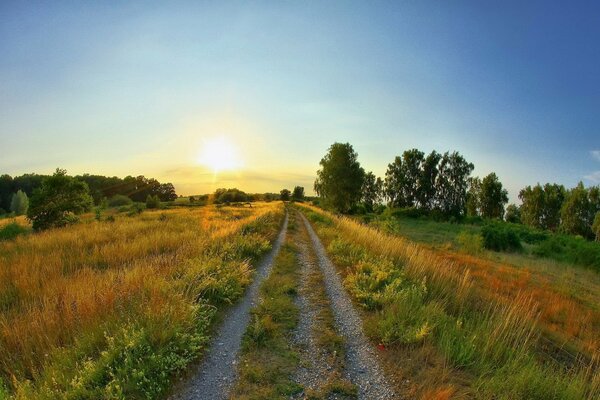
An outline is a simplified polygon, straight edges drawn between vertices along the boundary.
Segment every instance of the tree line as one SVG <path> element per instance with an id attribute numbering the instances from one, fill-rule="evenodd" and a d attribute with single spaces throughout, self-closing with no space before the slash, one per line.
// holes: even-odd
<path id="1" fill-rule="evenodd" d="M 123 195 L 136 202 L 145 202 L 148 196 L 158 197 L 161 201 L 171 201 L 178 198 L 172 183 L 162 183 L 153 178 L 147 178 L 142 175 L 136 177 L 128 176 L 124 178 L 85 174 L 74 176 L 77 180 L 86 183 L 91 197 L 97 206 L 104 198 L 111 198 L 117 195 Z M 0 176 L 0 214 L 4 211 L 13 211 L 11 205 L 13 198 L 17 193 L 21 192 L 20 196 L 31 197 L 35 190 L 41 187 L 44 180 L 50 177 L 49 175 L 35 174 L 27 174 L 13 177 L 6 174 Z"/>
<path id="2" fill-rule="evenodd" d="M 600 190 L 598 186 L 587 188 L 581 182 L 574 188 L 567 190 L 562 185 L 552 184 L 529 186 L 520 191 L 519 197 L 522 202 L 520 206 L 512 204 L 507 207 L 508 193 L 494 172 L 482 178 L 471 176 L 475 166 L 456 151 L 441 153 L 434 151 L 428 154 L 416 149 L 406 150 L 389 163 L 383 179 L 370 172 L 365 172 L 358 160 L 358 155 L 349 143 L 334 143 L 321 160 L 314 186 L 315 191 L 327 205 L 342 213 L 354 212 L 360 206 L 367 212 L 372 212 L 385 203 L 390 208 L 413 208 L 423 214 L 442 216 L 446 218 L 479 217 L 494 219 L 505 219 L 510 222 L 521 223 L 540 229 L 547 229 L 591 238 L 600 233 Z"/>

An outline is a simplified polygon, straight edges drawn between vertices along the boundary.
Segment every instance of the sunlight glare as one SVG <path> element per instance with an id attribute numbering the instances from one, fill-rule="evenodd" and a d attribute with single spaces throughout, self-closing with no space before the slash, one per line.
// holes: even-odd
<path id="1" fill-rule="evenodd" d="M 199 164 L 203 165 L 212 169 L 215 173 L 227 170 L 234 170 L 240 168 L 242 164 L 240 155 L 235 145 L 225 137 L 219 137 L 208 140 L 204 142 L 198 159 Z"/>

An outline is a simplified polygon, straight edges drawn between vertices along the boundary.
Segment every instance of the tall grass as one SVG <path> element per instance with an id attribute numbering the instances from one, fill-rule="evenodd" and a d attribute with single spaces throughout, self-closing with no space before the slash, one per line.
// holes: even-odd
<path id="1" fill-rule="evenodd" d="M 0 375 L 6 387 L 17 399 L 76 398 L 81 399 L 117 398 L 157 398 L 168 388 L 171 377 L 199 355 L 208 337 L 208 328 L 217 309 L 237 299 L 251 278 L 251 261 L 267 250 L 275 236 L 283 213 L 282 206 L 275 204 L 257 204 L 251 210 L 210 207 L 146 213 L 132 217 L 117 215 L 115 221 L 95 221 L 90 218 L 74 226 L 18 238 L 0 244 Z"/>
<path id="2" fill-rule="evenodd" d="M 496 291 L 494 286 L 481 286 L 482 280 L 472 274 L 470 269 L 432 250 L 398 237 L 388 235 L 344 217 L 337 217 L 317 209 L 304 207 L 307 214 L 316 223 L 320 234 L 328 245 L 328 249 L 345 278 L 345 283 L 357 302 L 367 310 L 373 326 L 367 329 L 375 339 L 389 346 L 410 346 L 432 344 L 454 369 L 468 371 L 473 377 L 470 383 L 472 391 L 480 398 L 494 398 L 567 399 L 596 398 L 600 394 L 597 352 L 592 348 L 592 357 L 582 366 L 564 365 L 556 361 L 541 362 L 539 351 L 539 322 L 541 305 L 536 302 L 536 292 L 513 291 L 510 297 Z"/>

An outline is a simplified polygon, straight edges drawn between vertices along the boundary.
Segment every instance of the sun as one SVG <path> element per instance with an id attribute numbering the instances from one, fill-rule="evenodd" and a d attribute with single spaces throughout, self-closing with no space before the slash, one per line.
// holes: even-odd
<path id="1" fill-rule="evenodd" d="M 242 161 L 237 148 L 232 142 L 225 137 L 217 137 L 205 141 L 202 146 L 198 159 L 198 163 L 212 169 L 215 173 L 228 170 L 235 170 L 241 167 Z"/>

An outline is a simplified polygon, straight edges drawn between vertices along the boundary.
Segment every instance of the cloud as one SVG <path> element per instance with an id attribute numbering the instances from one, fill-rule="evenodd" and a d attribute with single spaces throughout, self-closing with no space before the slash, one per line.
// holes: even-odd
<path id="1" fill-rule="evenodd" d="M 600 161 L 600 150 L 593 150 L 589 153 L 591 153 L 592 157 L 599 161 Z"/>
<path id="2" fill-rule="evenodd" d="M 588 175 L 584 176 L 584 178 L 595 183 L 600 183 L 600 171 L 595 171 Z"/>

